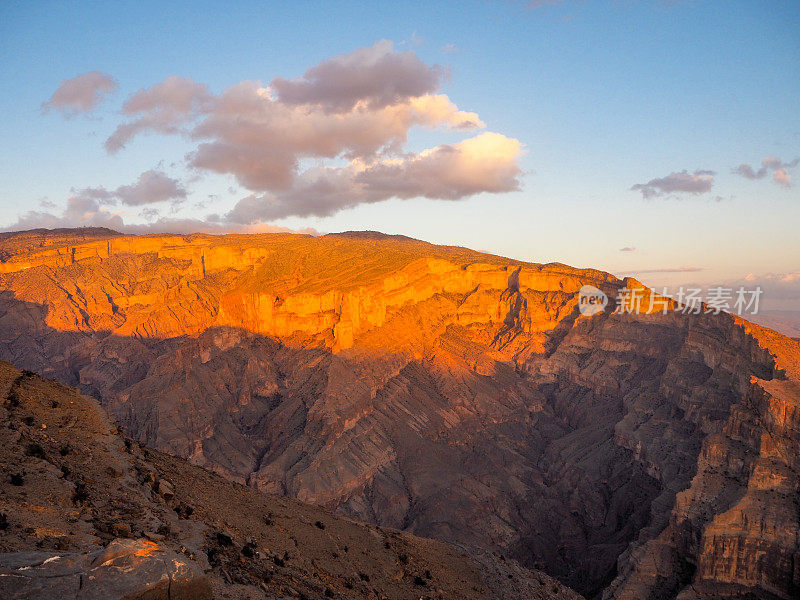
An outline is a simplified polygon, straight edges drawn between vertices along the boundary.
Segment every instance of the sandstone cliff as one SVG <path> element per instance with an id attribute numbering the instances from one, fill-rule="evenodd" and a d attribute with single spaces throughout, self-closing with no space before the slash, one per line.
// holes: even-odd
<path id="1" fill-rule="evenodd" d="M 587 595 L 614 598 L 707 598 L 750 593 L 762 598 L 793 598 L 800 589 L 798 537 L 798 343 L 726 315 L 610 314 L 618 287 L 641 285 L 594 270 L 524 263 L 466 250 L 376 234 L 221 236 L 122 236 L 88 232 L 80 239 L 38 232 L 0 239 L 0 356 L 94 394 L 117 416 L 127 433 L 147 445 L 180 456 L 249 486 L 323 505 L 364 520 L 444 540 L 498 550 L 544 570 Z M 583 284 L 595 285 L 613 297 L 608 311 L 587 319 L 577 314 L 577 292 Z"/>

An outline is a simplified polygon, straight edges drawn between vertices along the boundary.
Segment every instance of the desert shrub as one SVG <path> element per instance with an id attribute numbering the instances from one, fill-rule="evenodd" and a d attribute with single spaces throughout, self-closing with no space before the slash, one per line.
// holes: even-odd
<path id="1" fill-rule="evenodd" d="M 40 444 L 36 443 L 31 443 L 27 446 L 25 454 L 29 456 L 41 459 L 45 459 L 45 454 L 44 450 Z"/>
<path id="2" fill-rule="evenodd" d="M 73 496 L 73 503 L 82 503 L 88 500 L 88 491 L 85 482 L 77 482 L 75 485 L 75 490 Z"/>
<path id="3" fill-rule="evenodd" d="M 231 546 L 233 542 L 231 536 L 225 533 L 221 532 L 216 532 L 216 539 L 217 543 L 221 546 Z"/>

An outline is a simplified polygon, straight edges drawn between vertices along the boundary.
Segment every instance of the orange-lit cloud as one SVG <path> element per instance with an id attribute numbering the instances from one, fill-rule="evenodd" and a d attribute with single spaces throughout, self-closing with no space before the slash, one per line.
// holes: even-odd
<path id="1" fill-rule="evenodd" d="M 785 168 L 774 170 L 773 175 L 773 180 L 775 183 L 784 187 L 791 187 L 792 184 L 791 177 L 788 172 Z"/>
<path id="2" fill-rule="evenodd" d="M 372 203 L 394 198 L 426 197 L 434 199 L 457 200 L 483 192 L 499 193 L 519 189 L 519 170 L 517 160 L 522 151 L 520 141 L 495 133 L 487 132 L 453 145 L 443 145 L 401 158 L 378 159 L 373 161 L 353 160 L 345 167 L 319 167 L 309 169 L 301 174 L 290 189 L 264 194 L 253 194 L 238 202 L 235 208 L 222 219 L 237 223 L 248 223 L 285 217 L 290 215 L 307 216 L 327 216 L 341 209 L 364 203 Z"/>

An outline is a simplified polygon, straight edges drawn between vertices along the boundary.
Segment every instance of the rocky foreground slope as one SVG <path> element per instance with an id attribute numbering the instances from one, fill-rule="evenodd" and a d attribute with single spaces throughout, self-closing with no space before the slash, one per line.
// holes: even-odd
<path id="1" fill-rule="evenodd" d="M 5 599 L 156 600 L 201 600 L 211 598 L 401 599 L 438 598 L 566 599 L 579 597 L 546 575 L 527 571 L 514 562 L 484 551 L 471 556 L 454 547 L 390 530 L 373 528 L 296 501 L 265 495 L 123 438 L 95 401 L 59 384 L 0 362 L 0 597 Z"/>
<path id="2" fill-rule="evenodd" d="M 800 592 L 798 476 L 800 469 L 800 347 L 797 342 L 724 314 L 685 315 L 675 311 L 611 314 L 618 289 L 643 287 L 598 271 L 524 263 L 465 250 L 376 234 L 221 236 L 121 236 L 108 231 L 84 230 L 8 235 L 0 244 L 0 357 L 79 387 L 103 401 L 129 435 L 148 446 L 177 455 L 259 490 L 300 498 L 370 522 L 452 542 L 494 549 L 547 572 L 591 598 L 796 598 Z M 595 285 L 613 298 L 607 311 L 587 319 L 577 312 L 577 293 L 583 284 Z"/>

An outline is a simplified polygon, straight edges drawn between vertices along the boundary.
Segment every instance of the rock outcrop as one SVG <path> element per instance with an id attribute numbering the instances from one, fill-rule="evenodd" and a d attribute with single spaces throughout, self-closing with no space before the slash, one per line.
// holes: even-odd
<path id="1" fill-rule="evenodd" d="M 376 234 L 220 236 L 115 236 L 102 232 L 75 240 L 64 234 L 19 234 L 0 241 L 0 356 L 78 387 L 100 399 L 134 439 L 263 491 L 296 497 L 369 522 L 461 544 L 492 549 L 542 569 L 586 595 L 625 598 L 796 597 L 800 586 L 798 530 L 798 342 L 724 314 L 683 314 L 632 279 L 623 281 L 596 270 L 524 263 L 466 250 Z M 607 310 L 590 318 L 578 314 L 578 290 L 588 283 L 611 297 Z M 640 288 L 643 310 L 634 314 L 613 314 L 619 288 Z"/>
<path id="2" fill-rule="evenodd" d="M 73 598 L 77 600 L 107 600 L 118 598 L 133 600 L 211 600 L 211 586 L 199 566 L 177 553 L 166 551 L 157 544 L 146 540 L 116 539 L 104 548 L 88 553 L 20 552 L 0 555 L 0 595 L 8 600 L 52 600 L 56 598 Z"/>

